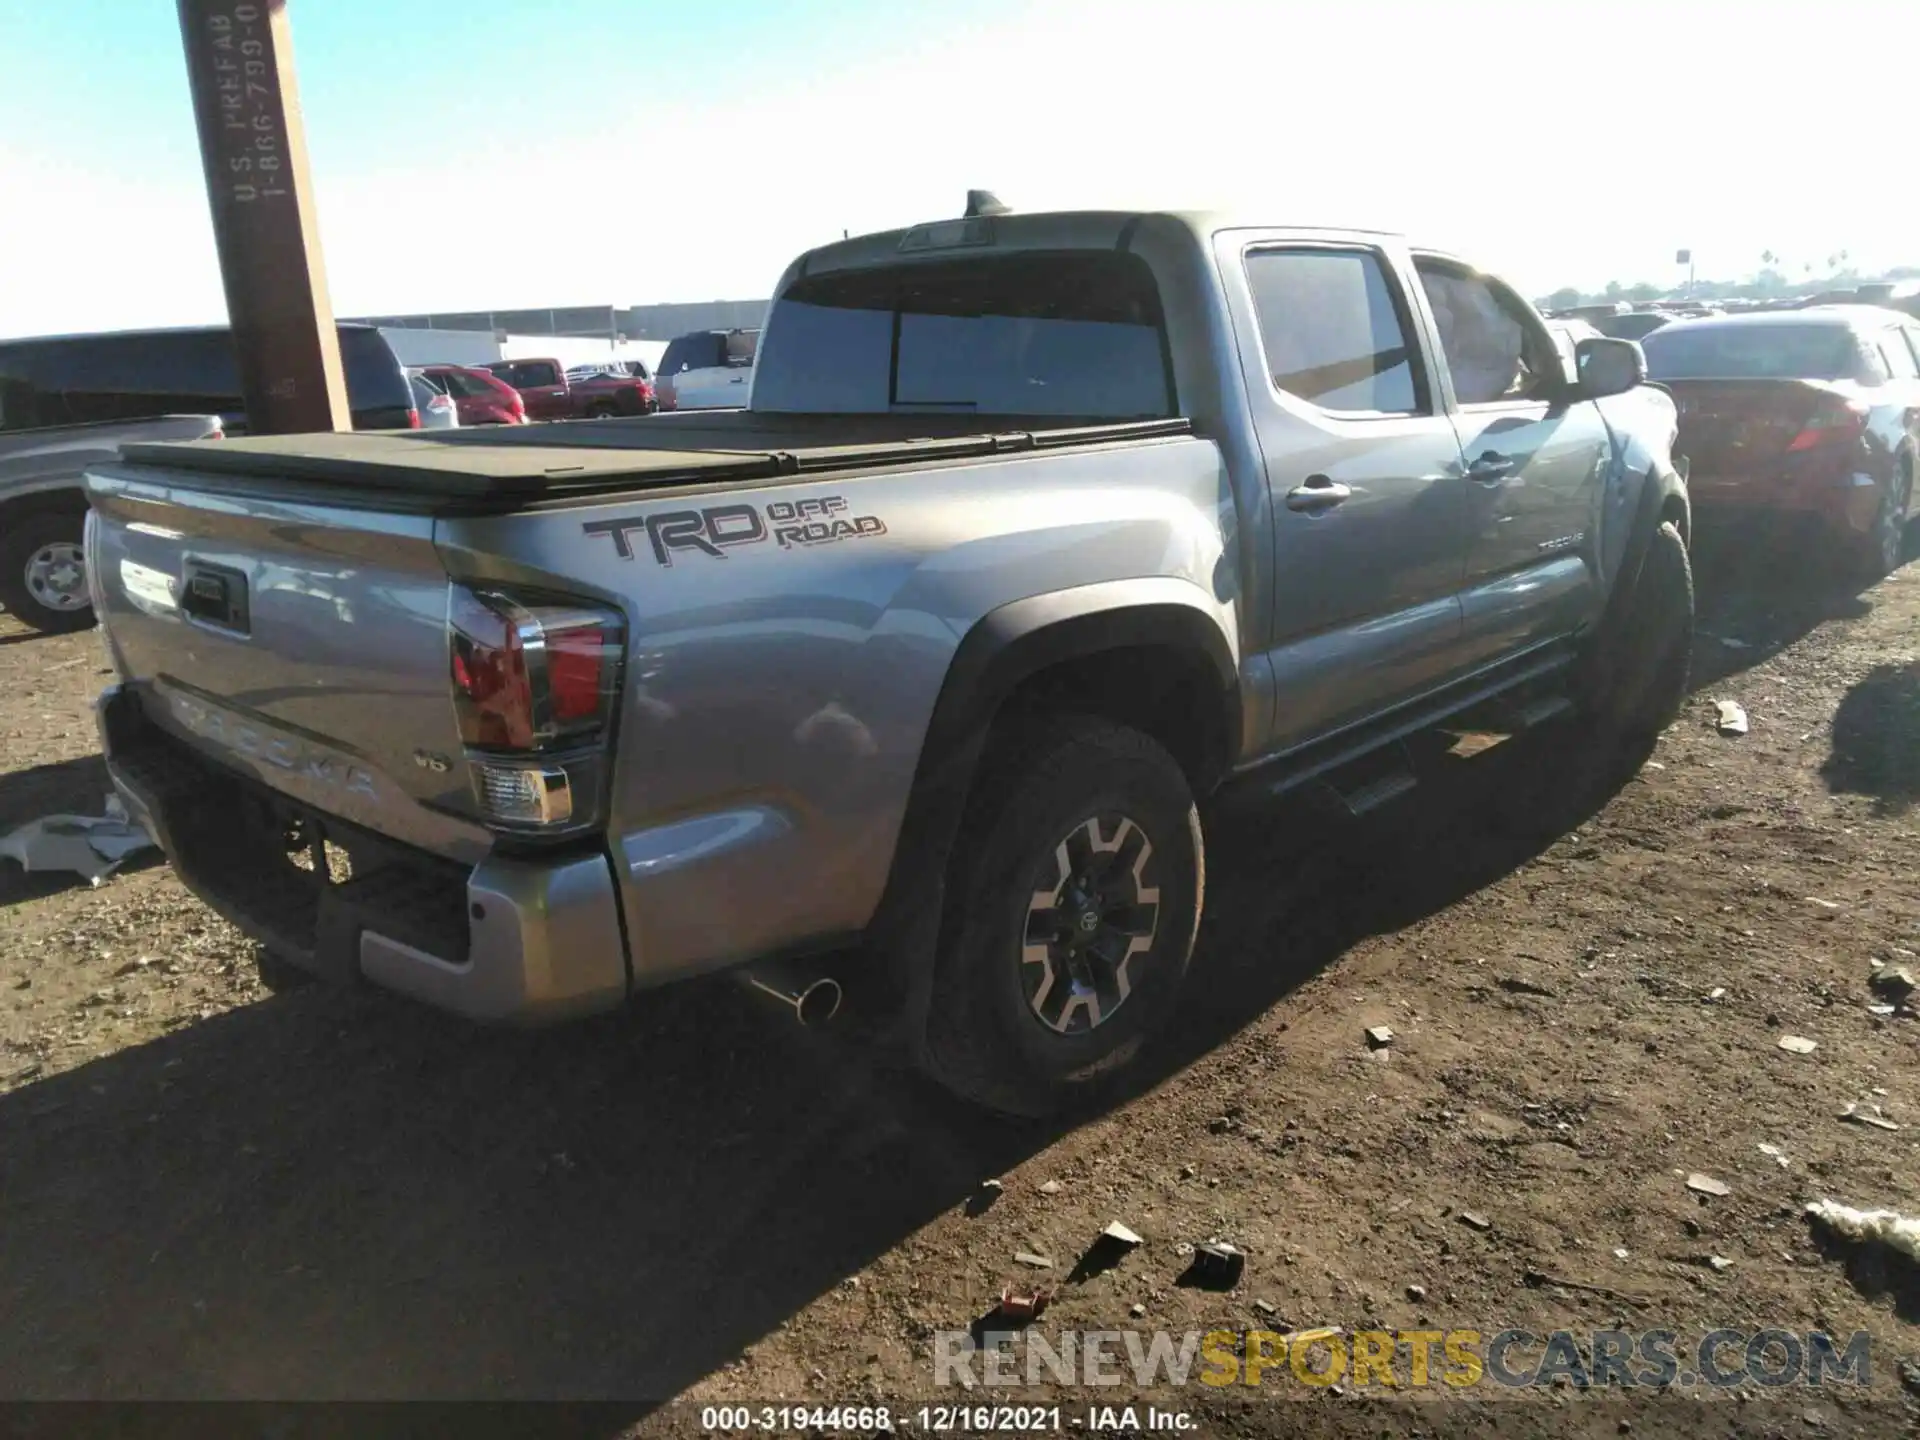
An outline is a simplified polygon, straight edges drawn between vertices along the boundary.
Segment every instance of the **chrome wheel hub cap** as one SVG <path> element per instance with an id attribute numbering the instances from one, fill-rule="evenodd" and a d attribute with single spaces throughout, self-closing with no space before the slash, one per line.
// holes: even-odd
<path id="1" fill-rule="evenodd" d="M 1154 848 L 1145 831 L 1126 816 L 1111 814 L 1087 819 L 1056 844 L 1052 856 L 1042 864 L 1028 908 L 1022 952 L 1021 978 L 1025 997 L 1036 1019 L 1062 1036 L 1088 1032 L 1107 1022 L 1133 993 L 1135 958 L 1152 948 L 1159 920 L 1159 888 L 1153 881 Z"/>
<path id="2" fill-rule="evenodd" d="M 61 541 L 44 545 L 30 555 L 25 568 L 24 577 L 27 590 L 43 608 L 63 613 L 85 609 L 90 603 L 82 551 L 79 542 Z"/>

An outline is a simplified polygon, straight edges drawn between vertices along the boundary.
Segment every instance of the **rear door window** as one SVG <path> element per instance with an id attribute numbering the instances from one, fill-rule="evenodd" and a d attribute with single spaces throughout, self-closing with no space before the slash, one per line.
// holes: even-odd
<path id="1" fill-rule="evenodd" d="M 1361 249 L 1277 248 L 1249 252 L 1245 262 L 1259 326 L 1261 346 L 1275 388 L 1329 411 L 1354 414 L 1426 413 L 1425 387 L 1404 311 L 1378 252 Z"/>
<path id="2" fill-rule="evenodd" d="M 529 388 L 558 385 L 561 381 L 553 364 L 546 362 L 516 362 L 509 367 L 509 381 L 517 388 Z"/>

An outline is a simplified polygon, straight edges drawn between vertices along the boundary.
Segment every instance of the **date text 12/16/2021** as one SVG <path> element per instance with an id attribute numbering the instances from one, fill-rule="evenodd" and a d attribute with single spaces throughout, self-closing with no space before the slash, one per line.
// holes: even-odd
<path id="1" fill-rule="evenodd" d="M 1157 1407 L 1117 1406 L 1074 1407 L 1027 1405 L 959 1405 L 924 1406 L 899 1410 L 886 1406 L 725 1405 L 704 1407 L 700 1415 L 701 1430 L 710 1433 L 789 1432 L 836 1432 L 868 1434 L 909 1427 L 931 1434 L 1007 1434 L 1056 1433 L 1070 1427 L 1095 1432 L 1119 1430 L 1176 1433 L 1193 1432 L 1197 1422 L 1188 1412 Z"/>

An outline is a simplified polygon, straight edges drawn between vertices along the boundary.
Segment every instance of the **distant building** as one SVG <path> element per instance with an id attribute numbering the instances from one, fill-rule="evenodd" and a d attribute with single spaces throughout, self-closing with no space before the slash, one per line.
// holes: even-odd
<path id="1" fill-rule="evenodd" d="M 759 327 L 769 302 L 763 300 L 695 302 L 625 307 L 591 306 L 357 317 L 385 329 L 426 329 L 448 331 L 482 331 L 519 336 L 543 335 L 599 339 L 665 341 L 697 330 Z"/>

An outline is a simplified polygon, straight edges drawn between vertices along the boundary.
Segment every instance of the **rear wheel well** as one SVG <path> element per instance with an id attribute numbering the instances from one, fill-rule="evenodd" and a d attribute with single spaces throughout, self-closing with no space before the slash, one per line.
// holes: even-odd
<path id="1" fill-rule="evenodd" d="M 17 522 L 27 514 L 84 512 L 88 508 L 85 491 L 77 486 L 44 490 L 0 501 L 0 519 Z"/>
<path id="2" fill-rule="evenodd" d="M 1184 771 L 1196 796 L 1205 795 L 1226 772 L 1229 742 L 1217 671 L 1208 657 L 1173 646 L 1147 644 L 1107 649 L 1057 662 L 1023 679 L 994 714 L 989 743 L 1043 715 L 1069 713 L 1097 716 L 1147 734 L 1167 749 Z"/>

